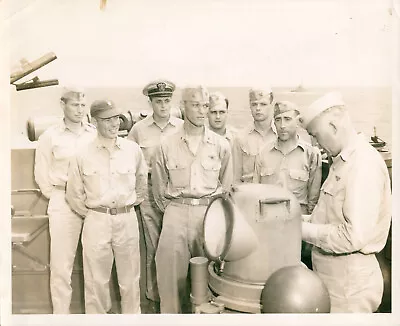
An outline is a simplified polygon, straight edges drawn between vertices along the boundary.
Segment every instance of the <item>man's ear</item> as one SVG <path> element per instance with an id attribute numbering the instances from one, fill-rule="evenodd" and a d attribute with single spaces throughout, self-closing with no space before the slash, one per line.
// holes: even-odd
<path id="1" fill-rule="evenodd" d="M 92 117 L 91 118 L 90 123 L 92 124 L 97 128 L 98 125 L 97 122 L 96 118 Z"/>
<path id="2" fill-rule="evenodd" d="M 65 108 L 66 103 L 62 100 L 60 100 L 60 106 L 64 112 Z"/>
<path id="3" fill-rule="evenodd" d="M 339 120 L 337 119 L 333 119 L 335 118 L 331 119 L 329 123 L 329 127 L 332 128 L 332 129 L 335 135 L 337 133 L 339 125 Z"/>

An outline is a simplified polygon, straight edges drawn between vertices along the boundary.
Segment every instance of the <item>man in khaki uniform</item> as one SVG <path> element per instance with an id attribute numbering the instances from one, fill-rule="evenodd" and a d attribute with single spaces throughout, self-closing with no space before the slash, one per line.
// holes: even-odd
<path id="1" fill-rule="evenodd" d="M 83 122 L 86 112 L 85 95 L 82 90 L 74 88 L 63 89 L 60 104 L 64 114 L 64 118 L 62 122 L 47 129 L 39 138 L 35 155 L 35 164 L 34 171 L 35 179 L 43 195 L 49 199 L 48 209 L 50 240 L 50 290 L 54 314 L 69 314 L 72 293 L 71 278 L 76 251 L 82 227 L 82 218 L 71 210 L 65 200 L 65 191 L 69 164 L 71 159 L 79 149 L 84 147 L 96 137 L 96 131 L 94 126 Z"/>
<path id="2" fill-rule="evenodd" d="M 276 140 L 269 143 L 264 146 L 256 158 L 256 166 L 254 176 L 254 182 L 259 183 L 272 184 L 276 184 L 288 189 L 295 195 L 301 206 L 302 214 L 306 215 L 311 214 L 318 200 L 321 185 L 322 167 L 321 155 L 319 149 L 312 146 L 299 137 L 298 130 L 298 123 L 299 111 L 297 107 L 294 103 L 287 101 L 281 101 L 274 104 L 274 121 L 278 136 Z M 311 253 L 309 244 L 302 242 L 302 260 L 307 266 L 311 268 Z"/>
<path id="3" fill-rule="evenodd" d="M 212 131 L 226 138 L 231 146 L 232 148 L 234 140 L 234 137 L 237 131 L 233 127 L 227 126 L 228 113 L 229 103 L 228 99 L 220 92 L 215 92 L 210 94 L 210 105 L 208 113 L 208 117 L 209 127 Z"/>
<path id="4" fill-rule="evenodd" d="M 289 190 L 296 196 L 300 203 L 303 214 L 311 214 L 318 200 L 321 183 L 321 155 L 318 149 L 300 139 L 297 132 L 299 110 L 293 103 L 286 101 L 276 102 L 274 109 L 274 120 L 278 136 L 277 139 L 265 145 L 257 156 L 254 177 L 254 182 L 258 183 L 273 184 L 278 184 Z"/>
<path id="5" fill-rule="evenodd" d="M 209 103 L 209 94 L 203 86 L 184 88 L 182 96 L 183 104 L 185 108 L 185 117 L 184 124 L 177 133 L 167 137 L 161 144 L 154 156 L 152 166 L 152 178 L 154 198 L 160 210 L 164 211 L 163 224 L 156 255 L 157 276 L 160 298 L 161 313 L 175 313 L 186 312 L 190 306 L 187 279 L 190 258 L 196 256 L 204 256 L 202 228 L 205 211 L 211 200 L 211 196 L 219 194 L 225 189 L 229 189 L 232 182 L 232 168 L 230 148 L 227 140 L 204 126 Z"/>
<path id="6" fill-rule="evenodd" d="M 273 108 L 272 104 L 273 100 L 273 94 L 271 88 L 259 89 L 254 88 L 249 90 L 249 100 L 251 112 L 254 120 L 252 124 L 239 132 L 235 138 L 233 147 L 234 173 L 234 183 L 252 182 L 255 168 L 255 158 L 262 146 L 271 141 L 276 139 L 276 131 L 273 122 Z"/>
<path id="7" fill-rule="evenodd" d="M 143 88 L 143 94 L 148 97 L 153 110 L 153 113 L 134 125 L 129 133 L 128 138 L 136 142 L 141 148 L 149 168 L 148 188 L 144 195 L 144 199 L 141 205 L 141 216 L 143 224 L 144 235 L 146 246 L 146 295 L 148 299 L 154 302 L 152 309 L 156 312 L 159 308 L 159 296 L 157 286 L 156 268 L 154 258 L 161 230 L 162 222 L 162 213 L 157 206 L 152 193 L 151 172 L 151 159 L 156 148 L 165 137 L 176 132 L 179 127 L 183 125 L 183 120 L 175 117 L 171 115 L 171 101 L 175 86 L 173 83 L 167 80 L 158 80 L 150 83 Z"/>
<path id="8" fill-rule="evenodd" d="M 85 284 L 85 303 L 86 313 L 95 314 L 107 313 L 111 308 L 111 301 L 109 289 L 109 283 L 114 258 L 116 266 L 121 298 L 122 313 L 140 313 L 140 291 L 139 287 L 140 267 L 139 232 L 134 206 L 140 204 L 147 187 L 147 166 L 142 152 L 137 144 L 126 139 L 118 137 L 118 133 L 120 122 L 120 112 L 111 101 L 95 101 L 91 106 L 91 114 L 95 121 L 98 132 L 97 138 L 87 146 L 85 150 L 78 153 L 70 165 L 66 196 L 68 202 L 73 209 L 85 218 L 82 235 L 83 257 Z"/>
<path id="9" fill-rule="evenodd" d="M 333 161 L 328 176 L 321 189 L 320 197 L 309 221 L 305 220 L 302 224 L 302 234 L 303 240 L 313 245 L 312 254 L 313 269 L 321 278 L 329 290 L 331 301 L 331 312 L 375 312 L 381 303 L 383 291 L 383 279 L 381 270 L 375 254 L 384 248 L 389 230 L 391 218 L 391 198 L 390 179 L 386 165 L 379 153 L 360 135 L 358 135 L 353 126 L 343 100 L 339 93 L 331 92 L 322 97 L 301 112 L 303 124 L 309 133 L 316 138 L 320 146 L 331 156 Z"/>

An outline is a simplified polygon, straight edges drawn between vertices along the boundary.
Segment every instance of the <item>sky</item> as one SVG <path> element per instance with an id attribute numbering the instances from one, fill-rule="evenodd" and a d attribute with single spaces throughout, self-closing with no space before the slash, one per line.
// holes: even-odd
<path id="1" fill-rule="evenodd" d="M 393 40 L 390 0 L 314 0 L 280 1 L 244 0 L 160 1 L 108 0 L 104 12 L 99 9 L 100 0 L 20 0 L 10 1 L 5 15 L 10 46 L 10 69 L 16 69 L 22 57 L 32 61 L 50 51 L 56 52 L 58 59 L 36 72 L 41 79 L 58 78 L 61 84 L 74 84 L 98 87 L 140 86 L 155 78 L 168 78 L 180 85 L 203 83 L 210 86 L 253 86 L 269 84 L 275 86 L 291 86 L 302 83 L 306 86 L 386 86 L 392 84 Z"/>

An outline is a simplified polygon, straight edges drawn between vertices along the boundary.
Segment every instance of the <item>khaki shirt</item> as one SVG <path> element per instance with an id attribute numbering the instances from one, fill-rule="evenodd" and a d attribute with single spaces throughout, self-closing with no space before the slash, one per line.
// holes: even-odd
<path id="1" fill-rule="evenodd" d="M 228 126 L 227 125 L 225 134 L 224 136 L 225 138 L 228 142 L 232 150 L 234 144 L 234 140 L 236 136 L 237 132 L 237 130 L 232 127 Z"/>
<path id="2" fill-rule="evenodd" d="M 322 186 L 319 200 L 311 216 L 311 222 L 302 222 L 303 240 L 318 247 L 325 252 L 335 254 L 358 252 L 365 254 L 380 252 L 386 243 L 391 219 L 391 195 L 390 180 L 386 165 L 378 152 L 362 137 L 358 136 L 334 159 L 328 177 Z"/>
<path id="3" fill-rule="evenodd" d="M 311 214 L 318 200 L 321 184 L 322 168 L 321 155 L 318 149 L 299 139 L 296 144 L 288 153 L 284 154 L 281 150 L 277 140 L 265 145 L 256 158 L 254 178 L 254 183 L 275 184 L 280 185 L 289 190 L 295 195 L 301 205 L 305 207 L 303 211 L 306 214 Z"/>
<path id="4" fill-rule="evenodd" d="M 84 147 L 97 136 L 96 128 L 92 125 L 83 122 L 83 127 L 78 134 L 72 131 L 63 122 L 50 127 L 39 137 L 35 154 L 35 161 L 34 172 L 35 180 L 39 187 L 45 197 L 50 198 L 52 192 L 55 186 L 65 186 L 67 180 L 68 168 L 70 163 L 70 159 L 75 155 L 77 151 Z"/>
<path id="5" fill-rule="evenodd" d="M 153 168 L 152 178 L 153 192 L 155 200 L 160 209 L 164 211 L 171 199 L 180 197 L 199 198 L 220 193 L 224 190 L 230 189 L 232 182 L 232 170 L 231 153 L 229 145 L 226 139 L 206 128 L 195 156 L 188 147 L 187 136 L 182 125 L 178 132 L 168 137 L 163 141 L 154 155 L 152 164 Z"/>
<path id="6" fill-rule="evenodd" d="M 276 131 L 274 123 L 272 122 L 271 126 L 273 133 L 268 131 L 268 135 L 264 135 L 257 130 L 253 124 L 249 127 L 238 133 L 234 140 L 234 144 L 232 149 L 234 164 L 234 183 L 248 182 L 252 182 L 255 168 L 255 159 L 257 154 L 264 145 L 276 139 Z"/>
<path id="7" fill-rule="evenodd" d="M 162 139 L 171 134 L 176 132 L 179 127 L 183 125 L 183 120 L 175 117 L 171 116 L 166 126 L 162 128 L 156 123 L 152 114 L 144 119 L 138 122 L 134 125 L 129 133 L 127 138 L 132 140 L 136 142 L 141 148 L 149 168 L 149 172 L 151 173 L 151 159 L 154 154 L 155 150 L 160 143 Z"/>
<path id="8" fill-rule="evenodd" d="M 139 203 L 143 200 L 143 196 L 147 186 L 147 177 L 148 169 L 142 152 L 137 144 L 126 139 L 118 137 L 112 153 L 101 143 L 100 138 L 97 138 L 76 156 L 75 160 L 71 161 L 67 186 L 66 198 L 72 209 L 82 216 L 86 215 L 89 208 L 95 208 L 101 206 L 113 208 Z"/>

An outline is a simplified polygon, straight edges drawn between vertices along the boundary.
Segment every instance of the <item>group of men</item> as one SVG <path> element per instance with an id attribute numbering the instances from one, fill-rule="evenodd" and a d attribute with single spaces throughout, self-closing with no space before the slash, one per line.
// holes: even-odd
<path id="1" fill-rule="evenodd" d="M 190 313 L 188 271 L 190 257 L 204 256 L 202 227 L 205 211 L 214 196 L 230 190 L 233 184 L 254 182 L 276 184 L 288 189 L 298 198 L 303 214 L 303 240 L 312 247 L 312 268 L 322 278 L 330 293 L 333 312 L 374 312 L 379 307 L 383 291 L 383 278 L 375 256 L 385 245 L 391 218 L 391 196 L 389 176 L 384 162 L 380 156 L 354 129 L 340 94 L 330 92 L 303 110 L 289 101 L 276 101 L 271 88 L 249 89 L 249 104 L 253 120 L 251 125 L 237 132 L 226 125 L 229 100 L 221 92 L 210 93 L 204 86 L 184 87 L 180 98 L 185 113 L 183 121 L 170 114 L 175 85 L 167 80 L 157 80 L 144 87 L 143 94 L 148 97 L 153 112 L 133 126 L 126 139 L 118 136 L 121 112 L 111 100 L 98 100 L 91 103 L 90 112 L 95 126 L 82 122 L 85 114 L 85 94 L 79 89 L 66 90 L 61 99 L 65 120 L 59 125 L 50 127 L 39 139 L 36 153 L 35 176 L 42 193 L 49 198 L 48 210 L 51 241 L 50 267 L 51 271 L 50 287 L 54 313 L 68 313 L 71 300 L 71 276 L 76 249 L 82 232 L 83 259 L 86 313 L 107 313 L 111 307 L 109 284 L 112 266 L 115 259 L 123 313 L 140 313 L 140 262 L 138 212 L 142 223 L 146 248 L 146 297 L 153 302 L 154 312 L 169 313 Z M 329 175 L 321 189 L 321 154 L 301 125 L 333 159 Z"/>

